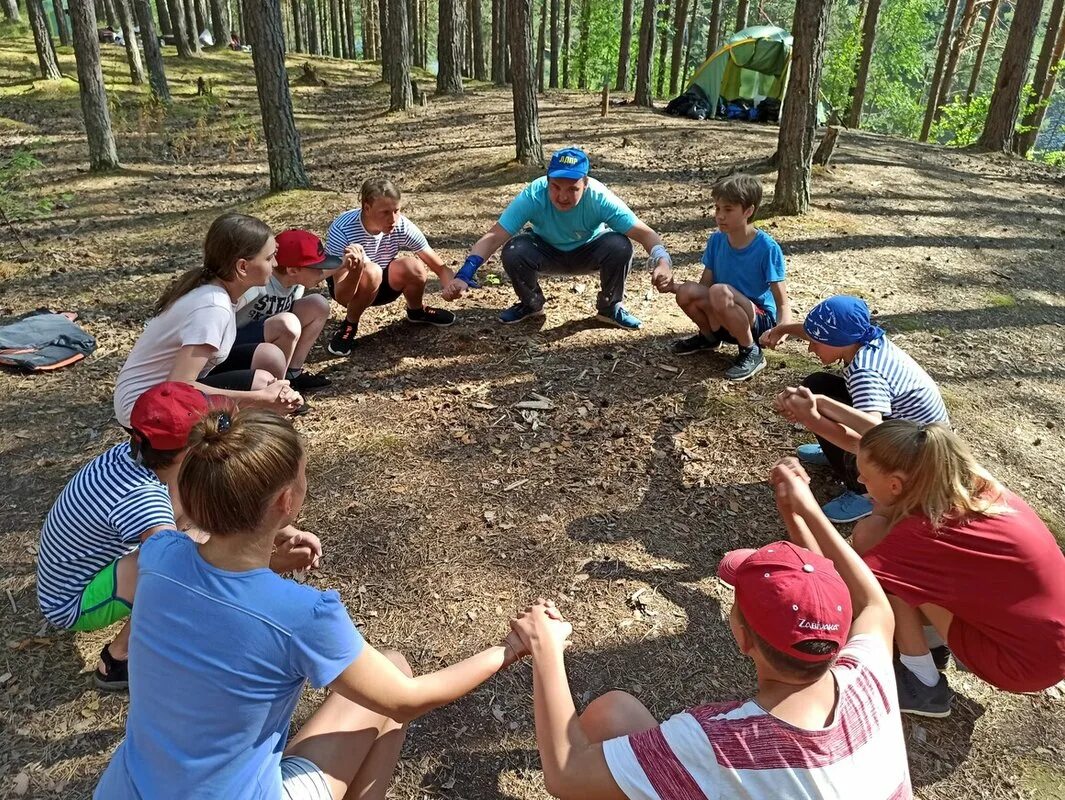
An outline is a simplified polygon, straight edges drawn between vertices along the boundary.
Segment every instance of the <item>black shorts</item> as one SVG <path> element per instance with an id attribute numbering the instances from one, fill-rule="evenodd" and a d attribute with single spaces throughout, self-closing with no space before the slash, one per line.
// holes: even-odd
<path id="1" fill-rule="evenodd" d="M 211 370 L 209 374 L 201 378 L 197 382 L 217 388 L 238 391 L 251 391 L 255 371 L 252 367 L 253 356 L 260 343 L 234 344 L 226 359 Z"/>
<path id="2" fill-rule="evenodd" d="M 264 328 L 266 319 L 261 319 L 252 321 L 243 326 L 237 328 L 234 344 L 234 348 L 247 344 L 260 344 L 265 342 L 265 335 Z"/>
<path id="3" fill-rule="evenodd" d="M 761 335 L 772 328 L 776 325 L 775 315 L 768 310 L 763 308 L 756 303 L 753 303 L 755 311 L 755 318 L 751 328 L 755 344 L 758 344 Z M 723 327 L 715 332 L 720 341 L 727 343 L 736 344 L 736 338 L 725 328 Z"/>
<path id="4" fill-rule="evenodd" d="M 387 266 L 382 269 L 382 281 L 377 293 L 370 306 L 383 306 L 391 303 L 401 296 L 402 292 L 391 287 L 389 280 L 389 267 Z M 335 291 L 335 284 L 332 276 L 326 277 L 326 284 L 329 295 L 331 299 L 336 300 Z"/>

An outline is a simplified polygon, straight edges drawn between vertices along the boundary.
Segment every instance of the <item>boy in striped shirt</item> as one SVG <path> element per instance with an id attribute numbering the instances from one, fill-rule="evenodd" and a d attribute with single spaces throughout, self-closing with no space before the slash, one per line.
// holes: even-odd
<path id="1" fill-rule="evenodd" d="M 779 508 L 792 540 L 725 555 L 718 576 L 736 589 L 729 623 L 740 650 L 755 663 L 758 690 L 750 700 L 712 704 L 682 712 L 660 724 L 635 697 L 617 690 L 594 700 L 578 718 L 567 681 L 563 655 L 568 626 L 549 602 L 532 606 L 512 624 L 532 655 L 536 731 L 548 792 L 565 800 L 695 800 L 710 799 L 907 800 L 912 797 L 892 664 L 892 608 L 872 573 L 825 518 L 810 493 L 805 473 L 792 458 L 775 466 L 772 476 Z"/>
<path id="2" fill-rule="evenodd" d="M 774 407 L 783 417 L 807 427 L 817 438 L 819 444 L 801 445 L 796 453 L 804 463 L 829 466 L 847 488 L 844 493 L 824 506 L 824 513 L 835 523 L 850 523 L 869 515 L 874 509 L 858 479 L 856 456 L 861 436 L 885 419 L 899 419 L 924 424 L 939 422 L 949 425 L 949 416 L 938 387 L 929 375 L 904 351 L 893 344 L 882 329 L 871 322 L 868 306 L 858 297 L 834 296 L 816 305 L 802 324 L 780 325 L 767 332 L 762 341 L 773 348 L 788 335 L 807 340 L 810 350 L 825 366 L 841 361 L 844 365 L 841 375 L 821 371 L 808 376 L 800 387 L 788 387 L 774 400 Z"/>

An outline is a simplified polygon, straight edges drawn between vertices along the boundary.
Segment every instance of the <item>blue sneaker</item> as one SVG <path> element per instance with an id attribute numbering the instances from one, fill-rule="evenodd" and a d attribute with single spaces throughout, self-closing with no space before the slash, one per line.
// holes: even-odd
<path id="1" fill-rule="evenodd" d="M 848 490 L 838 497 L 823 506 L 822 509 L 828 519 L 834 523 L 849 523 L 854 522 L 871 514 L 873 509 L 872 503 L 863 495 Z"/>
<path id="2" fill-rule="evenodd" d="M 806 464 L 818 466 L 828 466 L 829 462 L 822 449 L 821 445 L 817 443 L 800 445 L 796 450 L 796 455 L 801 462 Z"/>
<path id="3" fill-rule="evenodd" d="M 525 305 L 521 302 L 517 302 L 500 313 L 497 319 L 504 324 L 514 324 L 524 320 L 539 317 L 543 317 L 546 313 L 541 309 L 534 309 Z"/>
<path id="4" fill-rule="evenodd" d="M 610 310 L 603 310 L 596 314 L 596 319 L 605 323 L 627 330 L 637 330 L 641 328 L 642 321 L 627 311 L 621 303 L 617 303 Z"/>

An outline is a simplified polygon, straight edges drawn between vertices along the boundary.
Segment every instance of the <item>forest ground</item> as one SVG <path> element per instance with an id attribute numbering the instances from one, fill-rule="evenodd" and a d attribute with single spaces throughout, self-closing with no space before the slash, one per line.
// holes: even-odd
<path id="1" fill-rule="evenodd" d="M 505 278 L 458 303 L 455 327 L 428 331 L 401 322 L 397 305 L 369 311 L 355 355 L 339 360 L 316 346 L 310 364 L 334 379 L 296 426 L 308 438 L 310 491 L 300 525 L 321 535 L 328 556 L 311 583 L 338 590 L 371 643 L 404 651 L 417 672 L 431 671 L 499 640 L 513 611 L 538 594 L 555 597 L 576 627 L 568 660 L 574 695 L 581 704 L 610 688 L 628 689 L 661 716 L 706 700 L 744 697 L 752 687 L 752 666 L 737 654 L 725 619 L 732 597 L 713 575 L 718 558 L 731 547 L 759 545 L 783 534 L 765 480 L 772 463 L 807 438 L 769 410 L 770 397 L 817 367 L 796 343 L 769 355 L 770 367 L 750 383 L 735 386 L 721 379 L 730 353 L 678 360 L 667 345 L 691 329 L 669 296 L 649 295 L 645 272 L 635 269 L 626 302 L 646 323 L 638 334 L 602 328 L 590 321 L 596 279 L 548 280 L 549 312 L 543 327 L 502 328 L 493 317 L 513 299 Z M 452 266 L 533 173 L 513 166 L 510 91 L 480 85 L 405 115 L 386 115 L 387 95 L 372 65 L 316 59 L 328 87 L 293 87 L 312 190 L 270 196 L 249 55 L 223 52 L 191 62 L 167 59 L 176 107 L 166 118 L 129 87 L 121 48 L 103 48 L 124 169 L 111 175 L 88 175 L 76 88 L 35 83 L 31 40 L 0 38 L 0 148 L 34 145 L 44 165 L 28 177 L 19 197 L 52 200 L 52 211 L 16 226 L 30 253 L 0 226 L 0 321 L 40 307 L 75 311 L 100 345 L 91 359 L 51 375 L 0 374 L 0 628 L 0 797 L 86 798 L 123 733 L 127 697 L 98 695 L 86 674 L 110 632 L 74 635 L 47 629 L 35 605 L 34 557 L 40 524 L 54 497 L 75 469 L 122 437 L 110 411 L 114 378 L 159 293 L 175 273 L 199 262 L 202 237 L 213 216 L 233 207 L 264 217 L 275 229 L 301 225 L 323 234 L 334 215 L 355 205 L 358 186 L 372 172 L 396 177 L 406 193 L 406 210 Z M 846 132 L 832 167 L 814 173 L 812 212 L 799 220 L 763 215 L 759 223 L 783 245 L 796 314 L 834 292 L 861 294 L 891 333 L 940 383 L 955 424 L 983 461 L 1041 512 L 1063 538 L 1065 388 L 1065 217 L 1063 176 L 1014 160 L 975 156 L 888 137 Z M 716 176 L 774 151 L 776 128 L 743 124 L 683 121 L 624 106 L 602 120 L 593 94 L 551 92 L 539 101 L 546 149 L 576 142 L 589 150 L 594 172 L 667 238 L 680 278 L 697 279 L 699 255 L 712 224 L 711 184 Z M 1065 702 L 1060 691 L 1010 696 L 952 668 L 957 699 L 950 719 L 904 722 L 914 786 L 921 798 L 1065 798 Z M 533 734 L 528 666 L 520 666 L 413 725 L 391 793 L 395 798 L 545 799 Z M 555 410 L 523 413 L 512 406 L 533 391 L 552 399 Z M 198 75 L 214 79 L 213 98 L 192 97 Z M 303 718 L 323 696 L 308 689 L 297 718 Z M 817 491 L 827 499 L 837 487 L 819 473 Z M 762 174 L 771 196 L 774 174 Z"/>

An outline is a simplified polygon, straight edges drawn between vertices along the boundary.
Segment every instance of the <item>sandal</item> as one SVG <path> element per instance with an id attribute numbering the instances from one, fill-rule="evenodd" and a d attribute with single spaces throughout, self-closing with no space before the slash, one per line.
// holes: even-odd
<path id="1" fill-rule="evenodd" d="M 128 659 L 117 659 L 112 656 L 109 649 L 109 645 L 105 645 L 101 652 L 100 657 L 106 668 L 106 673 L 102 673 L 98 667 L 94 672 L 94 682 L 96 687 L 103 691 L 115 692 L 128 690 Z"/>

